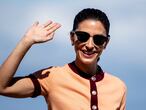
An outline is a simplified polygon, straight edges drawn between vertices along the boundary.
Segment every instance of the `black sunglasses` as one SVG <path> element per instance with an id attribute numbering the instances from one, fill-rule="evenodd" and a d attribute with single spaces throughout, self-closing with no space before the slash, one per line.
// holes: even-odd
<path id="1" fill-rule="evenodd" d="M 87 42 L 90 36 L 90 34 L 86 32 L 80 31 L 74 31 L 70 32 L 76 34 L 78 41 L 83 42 Z M 93 36 L 93 38 L 94 44 L 100 46 L 98 45 L 102 45 L 106 42 L 107 42 L 110 36 L 108 35 L 107 37 L 102 35 L 97 35 L 99 34 Z"/>

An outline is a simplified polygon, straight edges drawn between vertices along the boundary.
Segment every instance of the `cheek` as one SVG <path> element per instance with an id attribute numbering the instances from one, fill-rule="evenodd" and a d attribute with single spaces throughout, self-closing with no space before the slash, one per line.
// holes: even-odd
<path id="1" fill-rule="evenodd" d="M 96 47 L 96 51 L 100 56 L 102 52 L 103 52 L 104 48 L 105 47 Z"/>
<path id="2" fill-rule="evenodd" d="M 74 44 L 74 48 L 76 52 L 79 50 L 83 48 L 83 44 L 81 44 L 77 39 Z"/>
<path id="3" fill-rule="evenodd" d="M 78 43 L 78 41 L 75 46 L 75 51 L 77 52 L 83 50 L 83 48 L 86 46 L 82 43 Z"/>

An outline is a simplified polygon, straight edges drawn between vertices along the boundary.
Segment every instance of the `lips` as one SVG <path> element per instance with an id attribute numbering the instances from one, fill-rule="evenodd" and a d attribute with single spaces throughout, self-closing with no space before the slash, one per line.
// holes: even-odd
<path id="1" fill-rule="evenodd" d="M 95 52 L 93 51 L 82 51 L 84 57 L 89 58 L 91 58 L 95 56 Z"/>

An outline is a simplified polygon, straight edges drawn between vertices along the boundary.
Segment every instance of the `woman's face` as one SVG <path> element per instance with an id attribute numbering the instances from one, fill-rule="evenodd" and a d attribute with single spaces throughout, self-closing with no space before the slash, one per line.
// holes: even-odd
<path id="1" fill-rule="evenodd" d="M 89 65 L 93 64 L 97 64 L 97 60 L 101 54 L 103 50 L 106 46 L 108 42 L 108 41 L 103 43 L 103 45 L 96 45 L 93 40 L 94 35 L 100 35 L 107 37 L 105 28 L 104 27 L 101 22 L 96 20 L 90 19 L 86 20 L 85 20 L 81 22 L 78 26 L 78 27 L 75 31 L 75 32 L 78 31 L 86 32 L 90 34 L 90 36 L 88 40 L 84 42 L 79 41 L 77 37 L 77 34 L 73 34 L 73 36 L 71 36 L 71 39 L 72 43 L 74 46 L 76 54 L 76 62 L 82 64 Z M 83 35 L 82 37 L 84 37 Z M 95 36 L 97 37 L 99 36 Z"/>

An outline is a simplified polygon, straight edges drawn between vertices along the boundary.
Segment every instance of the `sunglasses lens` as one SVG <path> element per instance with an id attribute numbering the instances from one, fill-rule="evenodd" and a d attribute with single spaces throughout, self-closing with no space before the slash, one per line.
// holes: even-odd
<path id="1" fill-rule="evenodd" d="M 85 42 L 89 39 L 90 35 L 87 34 L 89 33 L 84 32 L 80 32 L 79 31 L 75 32 L 75 33 L 77 37 L 80 42 Z"/>
<path id="2" fill-rule="evenodd" d="M 93 40 L 94 38 L 94 43 L 97 45 L 103 45 L 106 41 L 107 43 L 107 39 L 109 39 L 101 35 L 96 35 L 98 36 L 94 36 Z"/>
<path id="3" fill-rule="evenodd" d="M 77 37 L 78 41 L 83 42 L 89 41 L 88 40 L 90 36 L 91 35 L 86 32 L 78 31 L 75 32 L 75 33 Z M 102 45 L 106 42 L 107 42 L 108 39 L 109 38 L 102 35 L 94 35 L 93 38 L 94 44 L 97 45 Z"/>

